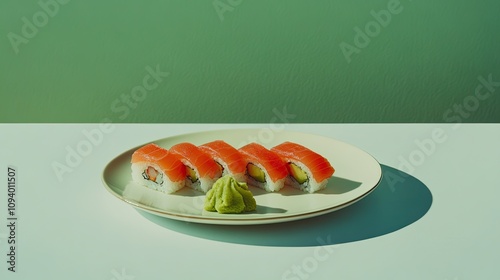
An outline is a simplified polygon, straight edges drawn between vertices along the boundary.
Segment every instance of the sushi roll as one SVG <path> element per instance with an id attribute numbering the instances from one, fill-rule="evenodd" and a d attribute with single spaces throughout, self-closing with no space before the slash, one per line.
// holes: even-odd
<path id="1" fill-rule="evenodd" d="M 257 143 L 250 143 L 239 149 L 240 152 L 246 160 L 246 171 L 248 184 L 261 188 L 269 192 L 279 191 L 284 185 L 288 172 L 285 164 L 279 156 Z"/>
<path id="2" fill-rule="evenodd" d="M 329 178 L 331 177 L 335 170 L 330 164 L 327 159 L 305 147 L 295 143 L 289 142 L 285 142 L 270 149 L 272 151 L 281 157 L 286 164 L 290 175 L 285 183 L 309 193 L 313 193 L 326 187 Z"/>
<path id="3" fill-rule="evenodd" d="M 232 146 L 221 140 L 215 140 L 217 141 L 210 142 L 200 146 L 199 147 L 201 150 L 211 156 L 220 167 L 222 170 L 222 176 L 229 175 L 233 177 L 236 181 L 241 182 L 246 182 L 246 178 L 245 174 L 246 168 L 246 163 L 243 157 L 239 152 L 239 151 Z"/>
<path id="4" fill-rule="evenodd" d="M 187 186 L 199 191 L 206 193 L 211 188 L 215 181 L 221 177 L 221 169 L 217 163 L 207 154 L 194 145 L 186 142 L 177 144 L 171 147 L 170 152 L 176 155 L 183 164 L 184 164 L 186 172 L 185 181 Z"/>
<path id="5" fill-rule="evenodd" d="M 147 144 L 134 152 L 131 159 L 132 179 L 139 184 L 164 193 L 173 193 L 180 189 L 184 186 L 185 182 L 186 171 L 183 165 L 177 157 L 168 151 L 154 144 Z"/>

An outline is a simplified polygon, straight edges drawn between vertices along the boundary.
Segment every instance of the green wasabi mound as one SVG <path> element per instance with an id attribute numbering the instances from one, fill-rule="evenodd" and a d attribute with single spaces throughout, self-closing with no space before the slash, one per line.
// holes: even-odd
<path id="1" fill-rule="evenodd" d="M 256 202 L 246 183 L 239 183 L 234 178 L 229 175 L 226 175 L 217 180 L 207 194 L 205 198 L 204 209 L 208 211 L 214 212 L 216 211 L 223 214 L 228 214 L 232 213 L 235 214 L 245 212 L 254 211 L 256 208 Z"/>

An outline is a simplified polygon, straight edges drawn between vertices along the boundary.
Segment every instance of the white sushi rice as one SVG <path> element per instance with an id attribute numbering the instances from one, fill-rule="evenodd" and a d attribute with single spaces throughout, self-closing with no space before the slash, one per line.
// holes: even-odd
<path id="1" fill-rule="evenodd" d="M 215 157 L 214 156 L 214 160 L 223 167 L 222 177 L 226 175 L 229 175 L 233 177 L 236 181 L 241 182 L 246 182 L 246 176 L 244 172 L 242 173 L 232 173 L 230 170 L 228 165 L 222 159 Z"/>
<path id="2" fill-rule="evenodd" d="M 308 180 L 301 184 L 300 184 L 293 178 L 291 174 L 287 177 L 285 184 L 309 193 L 313 193 L 317 191 L 321 190 L 325 188 L 328 182 L 328 178 L 320 182 L 318 182 L 313 178 L 312 173 L 308 167 L 304 164 L 302 162 L 291 160 L 288 161 L 296 165 L 303 170 L 306 174 L 308 178 Z"/>
<path id="3" fill-rule="evenodd" d="M 153 163 L 143 162 L 139 162 L 137 163 L 133 163 L 131 168 L 132 170 L 132 180 L 139 184 L 147 187 L 151 189 L 159 191 L 165 193 L 173 193 L 184 187 L 184 181 L 173 182 L 169 178 L 161 169 L 159 166 Z M 155 182 L 144 178 L 143 175 L 144 171 L 148 169 L 148 167 L 152 167 L 159 173 Z"/>
<path id="4" fill-rule="evenodd" d="M 246 174 L 248 184 L 265 190 L 268 192 L 273 192 L 278 191 L 284 187 L 285 183 L 287 177 L 285 177 L 276 181 L 271 181 L 270 177 L 267 171 L 260 163 L 251 163 L 258 167 L 265 173 L 265 176 L 266 182 L 263 183 L 256 180 L 251 176 L 248 174 Z"/>
<path id="5" fill-rule="evenodd" d="M 188 161 L 182 158 L 181 162 L 186 166 L 190 168 L 195 171 L 196 177 L 199 179 L 194 182 L 191 181 L 189 177 L 187 177 L 185 181 L 185 185 L 198 191 L 200 191 L 206 193 L 211 189 L 216 180 L 220 178 L 220 177 L 213 178 L 207 177 L 200 177 L 199 174 L 198 170 Z"/>

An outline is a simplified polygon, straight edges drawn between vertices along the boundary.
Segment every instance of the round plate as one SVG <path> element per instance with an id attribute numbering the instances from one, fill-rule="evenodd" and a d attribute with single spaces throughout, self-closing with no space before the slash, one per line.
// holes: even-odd
<path id="1" fill-rule="evenodd" d="M 149 189 L 132 182 L 130 161 L 132 153 L 140 147 L 133 148 L 116 157 L 104 169 L 102 179 L 106 188 L 116 197 L 136 207 L 154 214 L 168 218 L 192 222 L 212 224 L 241 225 L 262 224 L 284 222 L 312 217 L 331 212 L 347 206 L 359 200 L 371 192 L 377 186 L 381 179 L 381 168 L 378 162 L 367 153 L 351 145 L 330 138 L 297 132 L 283 131 L 266 134 L 266 130 L 260 129 L 235 129 L 231 130 L 211 131 L 188 134 L 165 138 L 151 142 L 168 149 L 179 142 L 190 142 L 197 145 L 216 140 L 223 140 L 237 148 L 251 142 L 257 142 L 269 148 L 286 141 L 290 141 L 303 145 L 327 158 L 331 164 L 335 168 L 335 172 L 329 180 L 326 188 L 316 193 L 311 194 L 286 186 L 277 193 L 268 193 L 258 188 L 249 186 L 257 202 L 257 211 L 240 214 L 222 214 L 203 210 L 205 194 L 186 187 L 173 194 L 166 194 Z"/>

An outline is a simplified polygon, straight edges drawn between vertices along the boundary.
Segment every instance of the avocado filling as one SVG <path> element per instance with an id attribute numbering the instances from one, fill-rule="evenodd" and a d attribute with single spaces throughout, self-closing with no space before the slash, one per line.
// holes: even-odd
<path id="1" fill-rule="evenodd" d="M 266 182 L 265 175 L 265 173 L 260 168 L 255 165 L 251 163 L 250 162 L 247 166 L 247 171 L 248 175 L 255 179 L 255 180 L 259 182 L 264 183 Z"/>
<path id="2" fill-rule="evenodd" d="M 193 169 L 188 166 L 186 166 L 186 170 L 187 178 L 189 178 L 193 183 L 197 181 L 198 179 L 198 177 L 194 169 Z"/>
<path id="3" fill-rule="evenodd" d="M 288 163 L 288 166 L 289 172 L 296 181 L 300 184 L 302 184 L 309 180 L 307 175 L 300 167 L 293 163 Z"/>
<path id="4" fill-rule="evenodd" d="M 149 180 L 159 184 L 162 184 L 163 182 L 163 175 L 154 168 L 150 166 L 148 166 L 148 167 L 142 174 L 142 175 L 145 180 Z"/>

